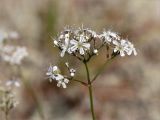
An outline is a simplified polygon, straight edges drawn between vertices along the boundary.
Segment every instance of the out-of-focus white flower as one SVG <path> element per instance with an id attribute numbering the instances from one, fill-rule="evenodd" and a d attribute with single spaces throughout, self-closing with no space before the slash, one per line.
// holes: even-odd
<path id="1" fill-rule="evenodd" d="M 3 60 L 4 60 L 11 63 L 12 64 L 18 64 L 16 65 L 21 64 L 22 59 L 27 56 L 28 56 L 28 53 L 25 47 L 15 47 L 15 48 L 11 46 L 9 48 L 9 45 L 6 49 L 4 46 L 4 50 L 5 50 L 2 56 Z"/>
<path id="2" fill-rule="evenodd" d="M 72 52 L 75 52 L 77 49 L 81 55 L 84 55 L 86 53 L 84 52 L 90 50 L 90 43 L 85 42 L 87 41 L 84 36 L 85 35 L 80 35 L 79 40 L 80 41 L 74 40 L 74 39 L 70 41 L 71 45 L 71 48 L 70 48 Z"/>
<path id="3" fill-rule="evenodd" d="M 3 112 L 7 113 L 5 112 L 9 113 L 11 109 L 15 108 L 19 102 L 15 99 L 15 94 L 11 91 L 5 90 L 1 90 L 0 93 L 1 93 L 0 96 L 0 108 Z"/>
<path id="4" fill-rule="evenodd" d="M 11 31 L 8 35 L 9 39 L 11 39 L 16 40 L 20 38 L 19 34 L 17 34 L 19 33 L 15 31 Z"/>
<path id="5" fill-rule="evenodd" d="M 137 55 L 137 53 L 132 43 L 128 41 L 121 39 L 123 40 L 118 41 L 114 40 L 113 43 L 115 45 L 114 52 L 120 51 L 118 52 L 120 52 L 120 56 L 123 56 L 121 57 L 125 56 L 125 52 L 127 55 L 131 55 L 133 51 L 134 55 Z"/>
<path id="6" fill-rule="evenodd" d="M 16 80 L 12 79 L 14 80 L 9 80 L 6 82 L 6 86 L 13 87 L 11 86 L 15 87 L 13 86 L 17 87 L 20 87 L 20 84 L 18 80 Z"/>
<path id="7" fill-rule="evenodd" d="M 15 49 L 15 46 L 7 45 L 6 45 L 2 47 L 1 52 L 3 54 L 10 54 L 11 56 L 11 52 L 12 54 Z"/>

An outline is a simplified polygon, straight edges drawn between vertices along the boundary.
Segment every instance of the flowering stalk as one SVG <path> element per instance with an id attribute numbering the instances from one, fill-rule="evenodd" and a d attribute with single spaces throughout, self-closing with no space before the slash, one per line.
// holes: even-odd
<path id="1" fill-rule="evenodd" d="M 136 49 L 135 49 L 133 44 L 127 40 L 122 39 L 117 33 L 109 31 L 105 31 L 101 34 L 97 34 L 96 32 L 89 29 L 81 28 L 75 29 L 71 28 L 71 29 L 68 28 L 63 31 L 62 31 L 57 39 L 54 39 L 54 46 L 58 47 L 60 50 L 60 56 L 63 57 L 66 53 L 69 55 L 73 56 L 82 62 L 85 66 L 86 71 L 87 75 L 87 83 L 76 79 L 74 78 L 75 76 L 76 70 L 70 67 L 68 61 L 66 64 L 67 69 L 69 74 L 67 75 L 62 74 L 62 73 L 58 66 L 50 66 L 47 73 L 46 74 L 49 78 L 50 82 L 54 81 L 53 80 L 57 81 L 57 85 L 58 87 L 67 88 L 67 84 L 71 81 L 74 81 L 82 84 L 83 85 L 88 87 L 90 102 L 90 106 L 92 117 L 93 120 L 96 120 L 94 108 L 92 87 L 93 83 L 104 69 L 106 65 L 112 61 L 115 57 L 119 55 L 123 57 L 126 55 L 130 55 L 132 54 L 137 55 Z M 90 75 L 88 66 L 88 62 L 94 57 L 92 56 L 98 56 L 99 52 L 103 47 L 106 47 L 106 54 L 108 59 L 100 69 L 93 79 L 90 79 Z"/>
<path id="2" fill-rule="evenodd" d="M 18 40 L 19 38 L 19 34 L 16 32 L 9 32 L 11 33 L 1 32 L 0 30 L 0 60 L 4 62 L 9 63 L 10 67 L 12 68 L 21 66 L 22 62 L 22 61 L 28 54 L 26 47 L 22 46 L 17 46 L 9 44 L 8 41 L 13 40 Z M 0 85 L 0 109 L 5 115 L 5 120 L 8 120 L 9 118 L 9 114 L 11 110 L 17 106 L 18 102 L 16 98 L 16 96 L 14 90 L 15 87 L 20 87 L 20 85 L 19 80 L 13 79 L 9 80 L 3 85 Z M 13 77 L 12 75 L 11 77 Z M 12 72 L 13 74 L 13 71 Z"/>
<path id="3" fill-rule="evenodd" d="M 87 74 L 88 86 L 89 93 L 90 101 L 90 107 L 92 115 L 92 119 L 95 120 L 95 116 L 94 107 L 93 98 L 92 87 L 92 83 L 90 79 L 89 69 L 87 64 L 88 63 L 84 62 Z"/>
<path id="4" fill-rule="evenodd" d="M 5 116 L 5 120 L 8 120 L 9 119 L 8 116 L 11 110 L 17 106 L 18 102 L 16 98 L 16 96 L 14 90 L 15 87 L 19 87 L 20 85 L 20 83 L 16 80 L 8 80 L 4 85 L 0 86 L 0 110 L 3 112 Z"/>

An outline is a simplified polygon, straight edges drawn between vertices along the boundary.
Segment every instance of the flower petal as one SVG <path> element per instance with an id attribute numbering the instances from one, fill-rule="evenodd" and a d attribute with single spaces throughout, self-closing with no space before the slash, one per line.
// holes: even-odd
<path id="1" fill-rule="evenodd" d="M 81 48 L 83 47 L 79 48 L 79 51 L 81 55 L 85 55 L 83 54 L 85 53 L 83 48 Z"/>
<path id="2" fill-rule="evenodd" d="M 90 49 L 90 44 L 88 43 L 83 43 L 83 47 L 88 48 L 86 49 Z"/>

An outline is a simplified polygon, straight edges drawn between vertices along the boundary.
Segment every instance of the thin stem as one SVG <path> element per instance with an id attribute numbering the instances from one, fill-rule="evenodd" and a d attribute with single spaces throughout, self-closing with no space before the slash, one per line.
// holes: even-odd
<path id="1" fill-rule="evenodd" d="M 75 79 L 71 79 L 71 80 L 82 84 L 83 85 L 87 86 L 88 84 L 82 81 Z"/>
<path id="2" fill-rule="evenodd" d="M 93 98 L 92 89 L 92 85 L 91 85 L 87 88 L 89 89 L 90 101 L 90 106 L 92 115 L 92 119 L 95 120 L 96 120 L 94 110 Z"/>
<path id="3" fill-rule="evenodd" d="M 89 84 L 91 83 L 90 78 L 90 76 L 88 66 L 86 62 L 84 62 L 87 74 L 88 85 Z"/>
<path id="4" fill-rule="evenodd" d="M 88 66 L 86 62 L 84 62 L 87 74 L 88 86 L 89 93 L 90 103 L 90 107 L 92 115 L 92 119 L 95 120 L 96 120 L 94 110 L 93 97 L 92 89 L 92 85 L 90 80 L 90 76 Z"/>

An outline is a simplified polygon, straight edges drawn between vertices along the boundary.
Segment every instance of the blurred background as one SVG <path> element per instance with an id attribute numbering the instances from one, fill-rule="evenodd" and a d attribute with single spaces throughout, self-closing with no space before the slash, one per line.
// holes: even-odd
<path id="1" fill-rule="evenodd" d="M 76 83 L 70 83 L 67 89 L 58 88 L 55 82 L 50 83 L 46 77 L 45 74 L 50 64 L 54 65 L 58 64 L 62 67 L 64 67 L 64 61 L 68 61 L 72 66 L 78 70 L 79 77 L 85 81 L 86 79 L 86 75 L 84 71 L 84 66 L 73 58 L 66 56 L 63 60 L 59 58 L 59 53 L 58 49 L 53 47 L 51 36 L 55 37 L 65 26 L 69 25 L 78 27 L 83 25 L 92 29 L 100 33 L 103 29 L 110 30 L 120 33 L 123 37 L 128 39 L 135 44 L 138 52 L 138 56 L 127 57 L 117 59 L 107 66 L 105 71 L 101 74 L 94 84 L 94 100 L 97 118 L 97 120 L 160 120 L 160 51 L 160 0 L 37 0 L 0 0 L 0 30 L 6 31 L 15 31 L 19 33 L 19 39 L 17 44 L 23 45 L 27 47 L 29 55 L 23 62 L 21 66 L 21 71 L 23 75 L 23 79 L 27 80 L 27 85 L 22 84 L 21 88 L 17 91 L 20 104 L 16 108 L 11 111 L 10 118 L 12 120 L 91 120 L 89 107 L 88 92 L 86 88 Z M 6 80 L 18 76 L 14 69 L 7 66 L 1 62 L 0 65 L 0 80 Z M 103 53 L 90 62 L 91 75 L 93 76 L 104 61 L 104 57 Z M 1 113 L 0 115 L 0 119 L 3 119 Z"/>

